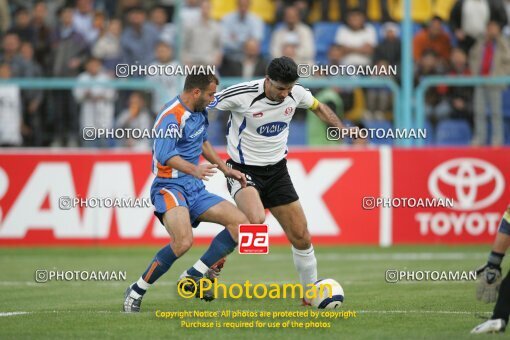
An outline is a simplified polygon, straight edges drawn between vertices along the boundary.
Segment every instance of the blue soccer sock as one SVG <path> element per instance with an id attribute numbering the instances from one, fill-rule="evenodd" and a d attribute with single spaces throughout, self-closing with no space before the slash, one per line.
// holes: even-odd
<path id="1" fill-rule="evenodd" d="M 213 240 L 209 248 L 200 259 L 194 266 L 187 270 L 187 274 L 194 276 L 203 277 L 206 271 L 214 264 L 218 261 L 232 252 L 236 248 L 237 244 L 231 236 L 228 230 L 224 228 Z"/>
<path id="2" fill-rule="evenodd" d="M 156 255 L 146 270 L 136 283 L 132 285 L 133 290 L 140 295 L 144 295 L 148 288 L 158 279 L 164 274 L 166 273 L 171 266 L 178 258 L 174 253 L 172 249 L 169 245 L 165 245 Z"/>

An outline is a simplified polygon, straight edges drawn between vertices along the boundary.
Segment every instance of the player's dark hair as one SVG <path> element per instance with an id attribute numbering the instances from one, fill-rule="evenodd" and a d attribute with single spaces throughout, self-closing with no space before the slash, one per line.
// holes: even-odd
<path id="1" fill-rule="evenodd" d="M 293 59 L 285 56 L 273 59 L 268 66 L 266 73 L 269 78 L 273 80 L 288 84 L 297 81 L 299 77 L 297 70 L 297 66 Z"/>
<path id="2" fill-rule="evenodd" d="M 189 91 L 194 89 L 197 88 L 203 91 L 212 83 L 219 84 L 219 81 L 217 77 L 213 74 L 191 74 L 186 77 L 184 85 L 184 91 Z"/>

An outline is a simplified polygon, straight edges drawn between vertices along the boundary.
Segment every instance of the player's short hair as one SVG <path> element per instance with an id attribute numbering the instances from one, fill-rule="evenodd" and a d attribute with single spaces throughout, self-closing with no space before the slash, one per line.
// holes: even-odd
<path id="1" fill-rule="evenodd" d="M 184 91 L 189 91 L 194 89 L 197 88 L 203 91 L 212 83 L 219 84 L 219 81 L 217 77 L 213 74 L 191 74 L 186 77 L 184 85 Z"/>
<path id="2" fill-rule="evenodd" d="M 297 70 L 297 66 L 293 59 L 284 56 L 277 58 L 273 59 L 268 66 L 266 73 L 269 78 L 275 81 L 279 81 L 286 84 L 294 82 L 298 80 L 299 76 Z"/>

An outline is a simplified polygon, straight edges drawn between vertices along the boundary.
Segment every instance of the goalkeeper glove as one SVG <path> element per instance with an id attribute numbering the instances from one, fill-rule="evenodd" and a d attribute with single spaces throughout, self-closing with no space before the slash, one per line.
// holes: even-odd
<path id="1" fill-rule="evenodd" d="M 476 270 L 477 276 L 479 279 L 476 295 L 477 299 L 487 303 L 495 302 L 497 298 L 498 291 L 501 284 L 501 269 L 500 265 L 496 265 L 488 263 Z"/>

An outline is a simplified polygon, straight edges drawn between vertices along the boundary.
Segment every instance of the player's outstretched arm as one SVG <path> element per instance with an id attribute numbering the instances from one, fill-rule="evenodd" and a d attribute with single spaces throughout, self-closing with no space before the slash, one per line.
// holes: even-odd
<path id="1" fill-rule="evenodd" d="M 327 105 L 323 103 L 319 102 L 317 108 L 311 111 L 315 114 L 324 122 L 329 126 L 334 127 L 342 128 L 346 127 L 344 125 L 339 118 L 331 108 Z"/>
<path id="2" fill-rule="evenodd" d="M 206 160 L 215 165 L 219 168 L 219 170 L 223 172 L 226 177 L 235 179 L 235 180 L 239 181 L 242 187 L 246 187 L 246 178 L 244 174 L 237 170 L 229 168 L 216 152 L 213 147 L 209 142 L 210 141 L 205 141 L 202 146 L 202 154 Z"/>
<path id="3" fill-rule="evenodd" d="M 209 177 L 213 176 L 216 172 L 217 164 L 203 164 L 196 166 L 180 157 L 180 156 L 176 155 L 169 159 L 166 164 L 167 165 L 177 170 L 193 176 L 199 179 L 207 181 Z"/>

